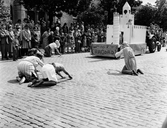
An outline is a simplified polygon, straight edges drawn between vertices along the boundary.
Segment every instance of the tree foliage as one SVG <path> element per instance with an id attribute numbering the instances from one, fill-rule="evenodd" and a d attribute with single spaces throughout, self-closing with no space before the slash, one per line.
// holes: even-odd
<path id="1" fill-rule="evenodd" d="M 108 12 L 108 23 L 111 24 L 112 24 L 113 19 L 113 15 L 114 11 L 116 11 L 120 13 L 121 15 L 122 13 L 122 9 L 125 3 L 128 2 L 132 8 L 135 7 L 137 7 L 141 5 L 142 3 L 142 1 L 138 0 L 118 0 L 120 1 L 114 0 L 100 0 L 100 5 L 103 9 L 103 10 Z"/>
<path id="2" fill-rule="evenodd" d="M 0 0 L 0 19 L 4 19 L 10 17 L 10 8 L 5 6 L 4 5 L 4 1 L 2 0 Z"/>
<path id="3" fill-rule="evenodd" d="M 147 4 L 140 7 L 135 14 L 135 23 L 137 24 L 149 26 L 151 22 L 152 23 L 153 23 L 157 24 L 166 31 L 167 29 L 167 4 L 166 0 L 157 0 L 156 3 L 156 5 L 154 6 L 150 4 Z"/>
<path id="4" fill-rule="evenodd" d="M 104 16 L 104 10 L 103 12 L 102 8 L 96 7 L 90 7 L 92 8 L 88 8 L 86 11 L 82 12 L 79 16 L 78 14 L 78 20 L 84 21 L 85 25 L 90 24 L 91 25 L 95 25 L 95 26 L 99 25 L 103 23 L 105 17 Z"/>
<path id="5" fill-rule="evenodd" d="M 150 4 L 146 4 L 148 5 L 144 5 L 139 8 L 136 12 L 135 15 L 135 24 L 140 25 L 148 26 L 151 24 L 149 23 L 155 22 L 155 15 L 157 11 L 157 8 L 156 8 Z"/>

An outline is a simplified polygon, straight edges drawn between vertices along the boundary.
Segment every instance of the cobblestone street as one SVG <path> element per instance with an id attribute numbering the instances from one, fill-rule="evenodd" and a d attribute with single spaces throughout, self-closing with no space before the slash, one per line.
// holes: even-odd
<path id="1" fill-rule="evenodd" d="M 67 54 L 60 57 L 56 56 L 49 58 L 44 58 L 46 63 L 55 62 L 63 63 L 69 73 L 73 76 L 73 80 L 63 80 L 58 76 L 60 83 L 55 86 L 49 87 L 28 88 L 27 83 L 20 85 L 15 81 L 17 74 L 17 65 L 20 60 L 16 61 L 8 60 L 10 61 L 0 61 L 0 77 L 1 75 L 0 84 L 0 128 L 161 128 L 163 122 L 167 114 L 167 53 L 163 47 L 160 52 L 156 52 L 152 54 L 145 54 L 141 56 L 136 56 L 138 66 L 144 73 L 144 75 L 134 76 L 120 74 L 125 61 L 122 59 L 117 60 L 108 58 L 94 57 L 89 54 L 91 53 Z"/>

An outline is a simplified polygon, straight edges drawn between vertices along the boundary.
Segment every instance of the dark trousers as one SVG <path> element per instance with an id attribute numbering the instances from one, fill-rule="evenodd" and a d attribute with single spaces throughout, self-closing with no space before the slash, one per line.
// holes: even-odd
<path id="1" fill-rule="evenodd" d="M 13 46 L 13 61 L 17 60 L 19 56 L 19 47 L 17 46 Z"/>
<path id="2" fill-rule="evenodd" d="M 49 45 L 45 47 L 45 49 L 44 56 L 47 57 L 51 57 L 52 53 L 50 52 L 52 51 Z"/>
<path id="3" fill-rule="evenodd" d="M 23 48 L 19 49 L 21 50 L 21 57 L 24 56 L 28 55 L 28 48 Z"/>
<path id="4" fill-rule="evenodd" d="M 2 59 L 7 58 L 5 59 L 9 59 L 9 44 L 1 44 L 1 49 Z"/>

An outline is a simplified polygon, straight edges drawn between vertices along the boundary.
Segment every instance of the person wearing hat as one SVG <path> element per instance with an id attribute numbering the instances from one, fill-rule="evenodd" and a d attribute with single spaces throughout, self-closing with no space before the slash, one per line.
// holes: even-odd
<path id="1" fill-rule="evenodd" d="M 37 66 L 39 66 L 43 67 L 44 63 L 43 61 L 43 57 L 42 54 L 41 54 L 37 52 L 35 55 L 29 56 L 21 60 L 17 66 L 18 72 L 18 77 L 15 78 L 19 81 L 19 84 L 21 84 L 25 82 L 30 82 L 34 80 L 34 79 L 38 79 L 37 68 L 36 70 Z"/>
<path id="2" fill-rule="evenodd" d="M 51 57 L 52 53 L 53 55 L 55 50 L 61 57 L 61 54 L 58 49 L 60 46 L 59 40 L 54 41 L 56 42 L 51 43 L 45 47 L 45 49 L 44 56 L 47 57 Z"/>
<path id="3" fill-rule="evenodd" d="M 137 69 L 137 65 L 134 52 L 133 50 L 125 40 L 124 42 L 121 46 L 122 49 L 120 51 L 115 54 L 116 59 L 117 58 L 123 55 L 125 63 L 125 65 L 122 70 L 122 73 L 125 74 L 134 75 L 138 75 L 138 73 L 144 74 L 143 73 L 140 69 Z"/>

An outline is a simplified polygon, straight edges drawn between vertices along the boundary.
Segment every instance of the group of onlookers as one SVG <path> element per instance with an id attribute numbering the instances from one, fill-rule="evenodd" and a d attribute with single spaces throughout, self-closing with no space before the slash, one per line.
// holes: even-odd
<path id="1" fill-rule="evenodd" d="M 0 48 L 2 56 L 2 60 L 7 59 L 13 58 L 14 61 L 26 55 L 28 55 L 28 51 L 32 48 L 42 49 L 46 50 L 45 55 L 49 57 L 53 54 L 55 54 L 55 50 L 59 55 L 66 53 L 72 52 L 73 53 L 86 52 L 90 50 L 90 45 L 91 47 L 92 42 L 105 42 L 106 38 L 105 27 L 103 26 L 96 27 L 88 25 L 86 27 L 83 22 L 79 23 L 72 23 L 68 26 L 66 22 L 62 27 L 60 24 L 55 23 L 49 27 L 48 28 L 45 22 L 38 22 L 35 24 L 32 20 L 24 19 L 23 23 L 18 22 L 14 25 L 11 23 L 6 24 L 6 23 L 1 24 L 0 37 Z M 56 43 L 56 46 L 52 47 L 52 43 Z"/>

